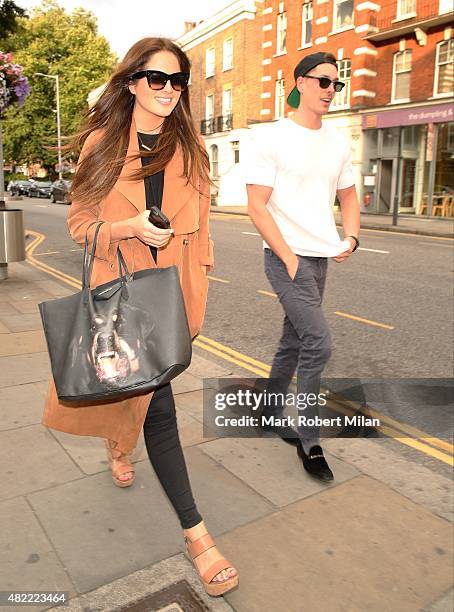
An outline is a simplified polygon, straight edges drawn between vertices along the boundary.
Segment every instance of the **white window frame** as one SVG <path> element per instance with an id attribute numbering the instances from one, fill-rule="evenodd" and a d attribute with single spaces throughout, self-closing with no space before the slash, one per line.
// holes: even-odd
<path id="1" fill-rule="evenodd" d="M 275 119 L 279 119 L 285 117 L 285 80 L 281 77 L 276 80 L 275 85 Z"/>
<path id="2" fill-rule="evenodd" d="M 351 75 L 351 60 L 347 58 L 346 59 L 338 60 L 338 76 L 339 80 L 344 82 L 345 86 L 342 91 L 335 94 L 329 110 L 337 110 L 346 109 L 350 108 Z M 339 96 L 346 100 L 344 103 L 337 103 Z M 345 74 L 348 70 L 349 76 L 345 76 Z"/>
<path id="3" fill-rule="evenodd" d="M 309 2 L 305 2 L 302 6 L 302 17 L 301 40 L 301 48 L 304 48 L 312 46 L 312 27 L 311 30 L 311 34 L 310 41 L 306 42 L 307 26 L 308 22 L 313 23 L 313 1 L 309 0 Z M 310 19 L 308 18 L 307 13 L 310 13 Z"/>
<path id="4" fill-rule="evenodd" d="M 452 45 L 453 49 L 452 54 L 452 61 L 454 61 L 454 39 L 452 38 L 450 39 L 441 41 L 437 43 L 436 50 L 435 64 L 434 77 L 434 82 L 433 97 L 439 98 L 450 97 L 452 96 L 452 92 L 438 93 L 439 69 L 439 61 L 440 49 L 443 44 L 448 44 L 448 55 L 449 53 L 449 49 Z M 449 64 L 449 58 L 447 62 Z"/>
<path id="5" fill-rule="evenodd" d="M 333 5 L 333 13 L 332 32 L 339 32 L 350 29 L 354 28 L 354 0 L 334 0 Z M 337 14 L 339 5 L 345 2 L 349 2 L 352 1 L 352 19 L 351 24 L 346 25 L 337 27 Z"/>
<path id="6" fill-rule="evenodd" d="M 412 17 L 416 15 L 416 0 L 397 0 L 397 13 L 396 18 L 397 20 L 404 19 Z"/>
<path id="7" fill-rule="evenodd" d="M 281 11 L 277 16 L 276 39 L 276 55 L 281 55 L 287 53 L 286 45 L 287 25 L 287 15 L 285 11 Z M 283 45 L 281 44 L 284 40 Z"/>
<path id="8" fill-rule="evenodd" d="M 207 121 L 214 118 L 214 102 L 215 102 L 214 98 L 214 94 L 210 94 L 205 96 L 205 120 Z M 209 101 L 211 98 L 211 105 L 210 103 L 211 109 L 211 114 L 208 113 L 209 105 Z"/>
<path id="9" fill-rule="evenodd" d="M 223 90 L 222 99 L 222 116 L 225 117 L 232 115 L 233 99 L 233 94 L 232 87 L 229 87 Z M 226 106 L 226 99 L 230 100 L 229 101 L 229 107 Z M 229 94 L 228 96 L 226 95 Z"/>
<path id="10" fill-rule="evenodd" d="M 409 89 L 409 97 L 405 98 L 396 98 L 396 82 L 398 74 L 403 74 L 409 72 L 411 75 L 412 65 L 412 54 L 411 50 L 407 49 L 402 51 L 396 52 L 393 57 L 393 64 L 392 83 L 391 102 L 394 103 L 410 102 L 410 86 Z M 397 58 L 403 54 L 408 54 L 410 57 L 410 68 L 405 70 L 401 70 L 400 72 L 396 72 Z"/>
<path id="11" fill-rule="evenodd" d="M 225 71 L 233 68 L 233 36 L 224 40 L 223 45 L 223 71 Z M 228 47 L 230 47 L 230 51 L 227 52 Z"/>
<path id="12" fill-rule="evenodd" d="M 205 78 L 209 78 L 215 75 L 215 47 L 210 47 L 206 49 L 205 58 Z"/>

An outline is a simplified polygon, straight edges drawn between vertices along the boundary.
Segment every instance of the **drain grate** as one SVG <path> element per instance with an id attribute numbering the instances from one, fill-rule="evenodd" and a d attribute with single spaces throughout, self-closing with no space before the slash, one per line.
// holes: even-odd
<path id="1" fill-rule="evenodd" d="M 209 609 L 192 588 L 186 580 L 181 580 L 161 590 L 126 605 L 116 608 L 114 612 L 209 612 Z"/>

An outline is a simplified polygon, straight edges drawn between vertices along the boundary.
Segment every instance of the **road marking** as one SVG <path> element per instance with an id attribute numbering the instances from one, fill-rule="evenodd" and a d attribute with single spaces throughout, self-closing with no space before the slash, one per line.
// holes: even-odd
<path id="1" fill-rule="evenodd" d="M 452 249 L 453 247 L 452 245 L 442 244 L 438 244 L 435 246 L 446 248 Z M 434 246 L 433 243 L 429 242 L 419 241 L 419 244 L 430 245 L 430 246 Z"/>
<path id="2" fill-rule="evenodd" d="M 37 207 L 46 208 L 50 206 L 48 205 L 36 204 L 35 206 Z"/>
<path id="3" fill-rule="evenodd" d="M 417 429 L 367 408 L 369 412 L 375 414 L 384 422 L 392 424 L 394 427 L 381 426 L 381 431 L 385 434 L 410 447 L 450 465 L 453 464 L 453 457 L 432 447 L 437 446 L 451 452 L 453 447 L 443 440 L 434 437 Z M 270 366 L 265 363 L 243 354 L 200 334 L 194 341 L 194 345 L 237 365 L 264 378 L 268 377 L 271 370 Z M 29 230 L 25 231 L 36 237 L 27 248 L 27 261 L 34 267 L 41 270 L 75 288 L 80 289 L 82 284 L 76 279 L 35 259 L 33 255 L 34 250 L 45 240 L 45 235 Z M 400 438 L 397 434 L 410 432 L 419 435 L 424 442 L 410 438 Z M 350 402 L 345 402 L 347 407 Z"/>
<path id="4" fill-rule="evenodd" d="M 338 311 L 335 311 L 334 314 L 348 318 L 357 321 L 374 326 L 376 326 L 385 329 L 392 330 L 396 327 L 385 324 L 374 321 L 346 313 Z"/>
<path id="5" fill-rule="evenodd" d="M 46 252 L 34 253 L 34 256 L 48 255 L 52 254 L 56 254 L 60 253 L 59 251 L 55 251 L 53 252 Z"/>
<path id="6" fill-rule="evenodd" d="M 260 236 L 260 234 L 255 232 L 246 232 L 244 231 L 240 233 L 243 233 L 241 234 L 255 236 Z"/>
<path id="7" fill-rule="evenodd" d="M 388 251 L 375 249 L 360 247 L 358 247 L 358 250 L 372 252 L 385 254 L 389 254 L 390 252 Z"/>
<path id="8" fill-rule="evenodd" d="M 220 278 L 209 275 L 207 275 L 208 279 L 211 280 L 218 282 L 230 284 L 229 283 L 232 281 L 221 279 Z"/>
<path id="9" fill-rule="evenodd" d="M 364 227 L 361 228 L 361 232 L 367 231 L 368 232 L 386 234 L 389 236 L 395 235 L 421 238 L 422 234 L 403 232 L 398 232 L 385 230 L 369 229 Z M 428 239 L 433 240 L 450 241 L 454 241 L 454 239 L 449 237 L 427 236 Z"/>
<path id="10" fill-rule="evenodd" d="M 269 296 L 276 298 L 277 298 L 277 294 L 272 292 L 270 292 L 263 290 L 257 290 L 258 293 Z"/>

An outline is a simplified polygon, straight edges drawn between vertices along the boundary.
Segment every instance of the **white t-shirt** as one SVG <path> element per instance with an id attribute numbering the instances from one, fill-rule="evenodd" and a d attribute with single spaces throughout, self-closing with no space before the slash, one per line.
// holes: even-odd
<path id="1" fill-rule="evenodd" d="M 285 241 L 295 254 L 308 256 L 333 257 L 350 248 L 350 241 L 340 239 L 335 223 L 333 208 L 337 189 L 342 189 L 354 185 L 351 152 L 348 140 L 339 130 L 323 123 L 319 130 L 302 127 L 287 117 L 265 127 L 257 129 L 246 146 L 243 167 L 246 183 L 274 187 L 266 207 L 277 224 Z M 264 247 L 269 247 L 264 241 Z"/>

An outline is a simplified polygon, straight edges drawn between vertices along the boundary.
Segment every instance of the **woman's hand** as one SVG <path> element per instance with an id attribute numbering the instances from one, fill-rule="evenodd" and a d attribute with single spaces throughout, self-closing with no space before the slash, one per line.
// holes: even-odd
<path id="1" fill-rule="evenodd" d="M 155 226 L 148 221 L 149 211 L 147 210 L 130 219 L 130 225 L 135 237 L 139 238 L 145 244 L 159 248 L 161 248 L 167 245 L 173 233 L 173 229 L 162 229 Z"/>

